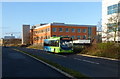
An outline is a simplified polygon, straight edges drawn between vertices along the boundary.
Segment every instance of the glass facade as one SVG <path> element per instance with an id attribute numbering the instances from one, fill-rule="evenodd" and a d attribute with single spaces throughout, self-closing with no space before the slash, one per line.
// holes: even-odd
<path id="1" fill-rule="evenodd" d="M 107 7 L 108 12 L 106 13 L 109 15 L 115 13 L 120 13 L 120 3 L 118 4 L 112 5 Z"/>
<path id="2" fill-rule="evenodd" d="M 118 31 L 118 28 L 115 27 L 119 25 L 116 23 L 110 23 L 106 25 L 108 26 L 108 32 Z"/>

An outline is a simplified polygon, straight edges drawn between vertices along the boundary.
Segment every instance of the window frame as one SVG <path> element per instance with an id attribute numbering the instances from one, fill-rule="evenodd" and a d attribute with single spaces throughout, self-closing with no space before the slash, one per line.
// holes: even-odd
<path id="1" fill-rule="evenodd" d="M 78 30 L 77 28 L 77 32 L 80 33 L 81 31 L 80 27 Z"/>
<path id="2" fill-rule="evenodd" d="M 59 32 L 63 32 L 63 28 L 59 28 Z"/>
<path id="3" fill-rule="evenodd" d="M 66 28 L 66 32 L 69 32 L 69 28 Z M 67 29 L 68 29 L 68 30 L 67 31 Z"/>
<path id="4" fill-rule="evenodd" d="M 72 28 L 72 32 L 75 32 L 75 30 L 76 29 Z"/>
<path id="5" fill-rule="evenodd" d="M 56 32 L 57 28 L 53 28 L 52 31 L 55 32 Z"/>
<path id="6" fill-rule="evenodd" d="M 86 33 L 86 29 L 83 29 L 83 33 Z"/>

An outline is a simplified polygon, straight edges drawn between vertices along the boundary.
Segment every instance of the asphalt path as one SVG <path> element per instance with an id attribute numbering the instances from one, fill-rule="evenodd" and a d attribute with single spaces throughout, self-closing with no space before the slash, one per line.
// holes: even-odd
<path id="1" fill-rule="evenodd" d="M 105 59 L 97 58 L 82 56 L 81 55 L 69 54 L 70 55 L 66 54 L 65 55 L 63 54 L 57 54 L 47 53 L 41 50 L 34 49 L 22 48 L 16 48 L 30 53 L 31 53 L 31 54 L 39 56 L 44 57 L 44 58 L 59 64 L 65 67 L 78 71 L 85 75 L 86 75 L 95 79 L 101 78 L 102 79 L 107 79 L 105 78 L 112 79 L 118 79 L 120 78 L 119 76 L 120 74 L 119 69 L 120 71 L 119 65 L 120 61 L 109 60 Z"/>
<path id="2" fill-rule="evenodd" d="M 37 79 L 35 78 L 40 79 L 68 79 L 67 77 L 55 70 L 40 62 L 20 52 L 16 51 L 11 48 L 3 48 L 2 51 L 2 77 L 3 79 L 6 78 L 6 79 L 13 78 L 22 79 L 26 78 L 29 79 L 33 78 L 31 79 Z"/>

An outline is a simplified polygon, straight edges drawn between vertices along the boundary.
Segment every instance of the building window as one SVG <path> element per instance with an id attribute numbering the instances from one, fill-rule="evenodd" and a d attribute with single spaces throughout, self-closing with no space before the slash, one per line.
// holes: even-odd
<path id="1" fill-rule="evenodd" d="M 88 27 L 88 35 L 91 35 L 92 30 L 91 27 Z"/>
<path id="2" fill-rule="evenodd" d="M 86 33 L 86 29 L 83 29 L 83 33 Z"/>
<path id="3" fill-rule="evenodd" d="M 59 36 L 62 37 L 62 35 Z"/>
<path id="4" fill-rule="evenodd" d="M 91 36 L 88 36 L 88 40 L 91 40 Z"/>
<path id="5" fill-rule="evenodd" d="M 47 39 L 51 38 L 49 37 L 51 36 L 47 36 Z"/>
<path id="6" fill-rule="evenodd" d="M 92 39 L 90 37 L 92 33 L 92 31 L 91 27 L 88 27 L 88 40 Z"/>
<path id="7" fill-rule="evenodd" d="M 78 32 L 80 32 L 80 29 L 78 29 Z"/>
<path id="8" fill-rule="evenodd" d="M 76 29 L 72 28 L 72 32 L 75 32 L 75 30 Z"/>
<path id="9" fill-rule="evenodd" d="M 44 32 L 47 32 L 47 29 L 44 29 Z"/>
<path id="10" fill-rule="evenodd" d="M 77 36 L 77 39 L 80 39 L 80 36 Z"/>
<path id="11" fill-rule="evenodd" d="M 66 37 L 69 37 L 67 34 Z"/>
<path id="12" fill-rule="evenodd" d="M 113 32 L 113 27 L 109 27 L 107 28 L 108 32 Z"/>
<path id="13" fill-rule="evenodd" d="M 56 35 L 53 35 L 53 37 L 56 37 Z"/>
<path id="14" fill-rule="evenodd" d="M 50 28 L 47 28 L 47 31 L 50 31 Z"/>
<path id="15" fill-rule="evenodd" d="M 106 25 L 109 27 L 113 27 L 117 25 L 117 23 L 110 23 Z"/>
<path id="16" fill-rule="evenodd" d="M 118 13 L 120 13 L 120 2 L 118 5 Z"/>
<path id="17" fill-rule="evenodd" d="M 86 39 L 86 35 L 83 35 L 83 39 Z"/>
<path id="18" fill-rule="evenodd" d="M 56 28 L 53 28 L 53 32 L 56 32 Z"/>
<path id="19" fill-rule="evenodd" d="M 120 8 L 120 3 L 118 4 L 112 5 L 107 7 L 107 11 L 108 9 L 107 14 L 110 15 L 111 14 L 120 12 L 119 10 Z"/>
<path id="20" fill-rule="evenodd" d="M 72 39 L 75 39 L 74 35 L 73 34 Z"/>
<path id="21" fill-rule="evenodd" d="M 62 32 L 62 28 L 59 28 L 59 31 Z"/>
<path id="22" fill-rule="evenodd" d="M 69 32 L 69 30 L 70 29 L 66 28 L 66 32 Z"/>

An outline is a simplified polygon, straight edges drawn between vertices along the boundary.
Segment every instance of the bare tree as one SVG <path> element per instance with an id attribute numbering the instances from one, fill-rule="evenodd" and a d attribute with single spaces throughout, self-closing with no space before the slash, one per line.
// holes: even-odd
<path id="1" fill-rule="evenodd" d="M 107 26 L 107 31 L 109 35 L 111 32 L 114 32 L 113 38 L 114 36 L 114 43 L 116 40 L 118 28 L 118 14 L 113 16 L 112 16 L 108 19 L 108 23 L 106 24 Z"/>

